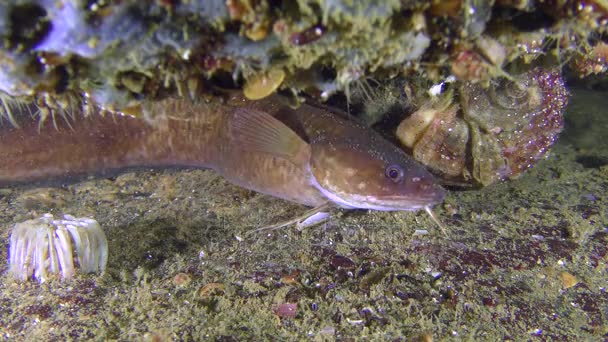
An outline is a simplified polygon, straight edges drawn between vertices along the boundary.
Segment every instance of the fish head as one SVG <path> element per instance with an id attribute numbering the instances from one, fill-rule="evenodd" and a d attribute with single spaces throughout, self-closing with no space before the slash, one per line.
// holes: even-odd
<path id="1" fill-rule="evenodd" d="M 354 139 L 342 141 L 328 141 L 311 145 L 311 153 L 310 166 L 314 184 L 329 200 L 342 207 L 348 208 L 369 209 L 386 211 L 409 210 L 416 210 L 429 207 L 444 200 L 446 192 L 438 183 L 435 177 L 422 166 L 394 145 L 378 136 L 376 139 Z"/>

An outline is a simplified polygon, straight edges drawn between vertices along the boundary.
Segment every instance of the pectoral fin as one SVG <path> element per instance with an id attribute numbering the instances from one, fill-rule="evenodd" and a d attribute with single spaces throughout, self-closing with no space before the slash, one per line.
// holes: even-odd
<path id="1" fill-rule="evenodd" d="M 231 134 L 231 138 L 233 142 L 238 144 L 244 150 L 265 153 L 288 160 L 295 164 L 300 165 L 309 161 L 310 153 L 310 146 L 291 129 L 273 116 L 258 110 L 247 108 L 237 108 L 233 113 L 230 124 Z"/>
<path id="2" fill-rule="evenodd" d="M 248 232 L 248 234 L 263 231 L 275 230 L 291 225 L 296 225 L 297 228 L 300 229 L 313 226 L 324 222 L 328 220 L 330 216 L 329 210 L 333 208 L 333 205 L 330 203 L 325 203 L 307 211 L 303 214 L 286 221 L 271 225 L 262 227 Z"/>

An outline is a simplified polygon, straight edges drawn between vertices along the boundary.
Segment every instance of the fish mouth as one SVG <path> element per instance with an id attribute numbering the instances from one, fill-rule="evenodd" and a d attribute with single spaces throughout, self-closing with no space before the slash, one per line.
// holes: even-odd
<path id="1" fill-rule="evenodd" d="M 334 193 L 330 193 L 327 191 L 323 191 L 324 195 L 334 203 L 342 207 L 352 209 L 368 209 L 382 211 L 413 211 L 423 209 L 427 207 L 431 207 L 443 201 L 445 197 L 446 191 L 439 186 L 438 189 L 431 192 L 428 192 L 423 195 L 394 195 L 382 196 L 360 195 L 343 195 L 339 196 Z"/>
<path id="2" fill-rule="evenodd" d="M 380 196 L 376 197 L 376 201 L 381 203 L 385 203 L 390 206 L 391 205 L 397 205 L 398 207 L 399 203 L 406 205 L 409 203 L 417 203 L 420 207 L 424 207 L 437 204 L 443 201 L 446 195 L 446 190 L 441 187 L 437 185 L 438 186 L 434 186 L 433 190 L 427 191 L 421 194 L 410 195 L 406 196 L 402 195 L 398 195 Z"/>
<path id="3" fill-rule="evenodd" d="M 424 191 L 405 195 L 401 194 L 380 196 L 365 196 L 365 200 L 361 201 L 366 203 L 368 208 L 371 209 L 387 211 L 402 211 L 423 209 L 427 207 L 431 207 L 444 201 L 447 192 L 442 186 L 434 184 L 432 188 Z"/>
<path id="4" fill-rule="evenodd" d="M 414 197 L 394 196 L 390 196 L 376 197 L 368 196 L 365 200 L 359 203 L 359 208 L 370 209 L 382 211 L 410 211 L 423 209 L 427 207 L 431 207 L 443 201 L 443 196 Z"/>
<path id="5" fill-rule="evenodd" d="M 312 183 L 328 200 L 341 207 L 351 209 L 368 209 L 382 211 L 412 211 L 426 208 L 442 202 L 446 194 L 446 190 L 437 184 L 433 184 L 431 189 L 426 189 L 425 191 L 406 194 L 386 195 L 380 196 L 353 194 L 344 193 L 340 194 L 335 193 L 324 188 L 314 178 Z"/>

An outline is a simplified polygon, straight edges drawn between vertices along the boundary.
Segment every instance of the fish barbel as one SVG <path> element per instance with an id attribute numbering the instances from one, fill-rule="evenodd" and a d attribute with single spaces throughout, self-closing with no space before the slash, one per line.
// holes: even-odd
<path id="1" fill-rule="evenodd" d="M 303 103 L 296 109 L 287 106 L 278 94 L 259 101 L 250 101 L 237 94 L 231 94 L 226 102 L 219 104 L 196 103 L 186 99 L 167 99 L 146 105 L 144 110 L 160 118 L 153 124 L 140 118 L 101 112 L 88 115 L 76 114 L 42 122 L 35 118 L 22 116 L 18 122 L 20 127 L 7 126 L 0 129 L 0 184 L 20 183 L 93 174 L 105 174 L 135 167 L 193 167 L 213 169 L 230 182 L 246 188 L 308 206 L 318 206 L 328 203 L 345 208 L 359 208 L 379 210 L 415 210 L 429 207 L 444 200 L 445 192 L 426 169 L 372 130 L 324 108 Z"/>

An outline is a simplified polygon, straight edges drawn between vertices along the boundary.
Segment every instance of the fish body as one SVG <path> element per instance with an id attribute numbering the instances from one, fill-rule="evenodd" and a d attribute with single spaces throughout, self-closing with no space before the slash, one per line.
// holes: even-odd
<path id="1" fill-rule="evenodd" d="M 8 126 L 0 129 L 0 183 L 6 184 L 36 181 L 52 178 L 66 178 L 88 174 L 101 174 L 133 167 L 160 167 L 181 166 L 213 169 L 229 181 L 246 188 L 309 206 L 319 206 L 329 202 L 344 208 L 362 208 L 380 210 L 413 210 L 431 206 L 443 200 L 445 192 L 437 183 L 433 176 L 399 149 L 368 128 L 324 108 L 307 104 L 294 109 L 286 105 L 277 94 L 259 101 L 250 101 L 235 93 L 223 104 L 195 103 L 186 99 L 168 99 L 147 105 L 145 110 L 160 118 L 152 124 L 143 119 L 114 114 L 74 115 L 43 122 L 41 126 L 36 118 L 22 118 L 19 128 Z"/>

